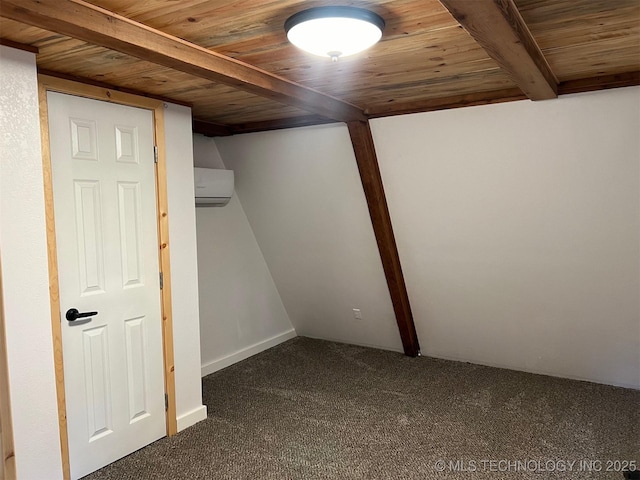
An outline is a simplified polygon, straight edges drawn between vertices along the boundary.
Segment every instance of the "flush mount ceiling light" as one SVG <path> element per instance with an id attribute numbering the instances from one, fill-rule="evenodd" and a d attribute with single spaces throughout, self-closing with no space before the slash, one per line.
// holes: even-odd
<path id="1" fill-rule="evenodd" d="M 340 57 L 356 54 L 372 46 L 380 40 L 385 24 L 384 20 L 378 15 L 368 10 L 354 7 L 340 6 L 333 6 L 329 7 L 318 7 L 305 10 L 295 14 L 285 21 L 285 31 L 290 42 L 299 48 L 315 55 L 329 57 L 335 62 Z"/>

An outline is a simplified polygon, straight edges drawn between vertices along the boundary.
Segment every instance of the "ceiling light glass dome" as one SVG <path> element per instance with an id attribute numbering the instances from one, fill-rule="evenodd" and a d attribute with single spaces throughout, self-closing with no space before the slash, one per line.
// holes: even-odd
<path id="1" fill-rule="evenodd" d="M 285 31 L 290 42 L 299 48 L 315 55 L 331 58 L 334 62 L 341 57 L 356 54 L 372 46 L 380 40 L 385 24 L 384 20 L 378 15 L 370 11 L 361 8 L 340 6 L 341 7 L 320 7 L 308 9 L 293 15 L 285 23 Z"/>

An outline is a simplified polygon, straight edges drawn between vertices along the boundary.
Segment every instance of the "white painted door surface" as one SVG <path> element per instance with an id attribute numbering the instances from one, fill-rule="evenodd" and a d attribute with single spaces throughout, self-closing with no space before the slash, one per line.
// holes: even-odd
<path id="1" fill-rule="evenodd" d="M 48 102 L 63 345 L 63 355 L 71 472 L 74 479 L 87 474 L 156 440 L 166 434 L 156 206 L 156 190 L 153 145 L 153 119 L 151 111 L 67 95 L 48 92 Z M 66 319 L 66 312 L 74 307 L 81 313 L 97 311 L 97 315 L 70 321 Z"/>

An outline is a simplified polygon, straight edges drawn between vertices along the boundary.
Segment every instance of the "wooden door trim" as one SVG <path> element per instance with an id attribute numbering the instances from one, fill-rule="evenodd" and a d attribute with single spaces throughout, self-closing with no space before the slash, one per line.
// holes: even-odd
<path id="1" fill-rule="evenodd" d="M 158 100 L 44 75 L 38 75 L 41 132 L 48 258 L 51 314 L 59 424 L 63 474 L 65 479 L 70 479 L 70 467 L 64 379 L 58 272 L 55 227 L 53 190 L 47 102 L 46 93 L 50 91 L 74 95 L 102 101 L 151 110 L 154 118 L 154 140 L 158 150 L 158 157 L 156 165 L 156 194 L 158 218 L 159 261 L 163 279 L 163 287 L 160 291 L 163 341 L 164 384 L 168 402 L 166 414 L 166 434 L 171 436 L 177 433 L 177 417 L 176 412 L 171 288 L 169 226 L 164 116 L 165 104 Z"/>

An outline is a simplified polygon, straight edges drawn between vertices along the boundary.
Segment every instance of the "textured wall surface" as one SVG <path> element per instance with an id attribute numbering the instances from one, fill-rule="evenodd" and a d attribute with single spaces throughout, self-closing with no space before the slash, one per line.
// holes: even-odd
<path id="1" fill-rule="evenodd" d="M 53 479 L 62 477 L 51 331 L 51 316 L 49 298 L 42 165 L 35 54 L 0 46 L 0 253 L 2 257 L 5 321 L 16 462 L 18 478 L 26 480 Z"/>
<path id="2" fill-rule="evenodd" d="M 179 430 L 206 418 L 206 407 L 202 405 L 202 399 L 200 375 L 200 340 L 198 294 L 197 249 L 194 192 L 192 136 L 191 125 L 191 110 L 187 107 L 169 104 L 165 110 L 165 122 L 167 158 L 167 183 L 170 226 L 172 295 L 177 415 Z"/>
<path id="3" fill-rule="evenodd" d="M 234 195 L 225 207 L 205 207 L 196 209 L 198 245 L 198 270 L 199 276 L 202 365 L 202 374 L 206 375 L 274 345 L 296 335 L 238 197 Z M 225 168 L 213 139 L 194 135 L 194 161 L 196 166 L 207 168 Z"/>
<path id="4" fill-rule="evenodd" d="M 640 185 L 640 87 L 564 96 L 544 102 L 524 101 L 378 119 L 371 121 L 383 179 L 422 352 L 427 355 L 631 387 L 640 388 Z M 326 126 L 236 136 L 215 139 L 225 164 L 236 171 L 238 194 L 297 334 L 394 349 L 401 347 L 346 127 Z M 362 308 L 363 322 L 354 322 L 350 308 Z"/>
<path id="5" fill-rule="evenodd" d="M 300 335 L 403 351 L 389 294 L 348 132 L 345 125 L 320 126 L 234 136 L 215 139 L 224 163 L 236 172 L 236 190 L 296 332 Z M 361 310 L 362 320 L 354 319 L 353 308 Z"/>
<path id="6" fill-rule="evenodd" d="M 51 331 L 40 133 L 35 55 L 0 46 L 0 250 L 2 265 L 7 340 L 17 469 L 19 479 L 49 480 L 62 477 Z M 190 108 L 169 104 L 165 113 L 169 206 L 170 214 L 171 264 L 173 279 L 174 342 L 178 427 L 182 429 L 206 417 L 201 395 L 196 244 L 191 141 L 192 137 Z"/>
<path id="7" fill-rule="evenodd" d="M 560 97 L 542 102 L 524 101 L 380 119 L 371 124 L 422 351 L 428 355 L 573 378 L 640 388 L 640 86 Z"/>

